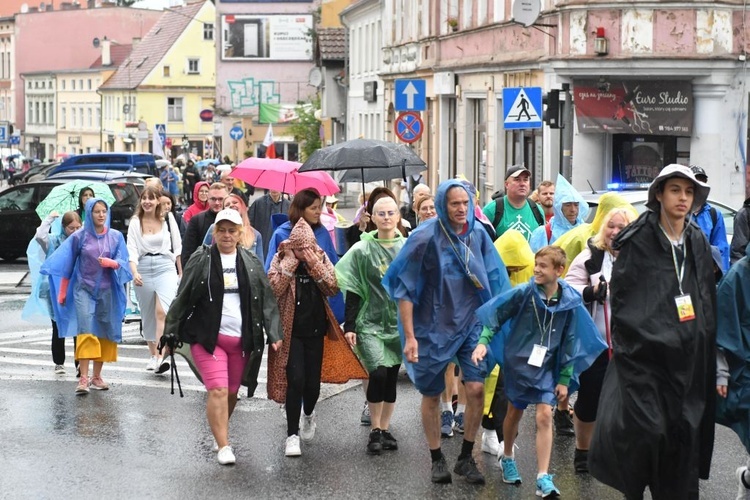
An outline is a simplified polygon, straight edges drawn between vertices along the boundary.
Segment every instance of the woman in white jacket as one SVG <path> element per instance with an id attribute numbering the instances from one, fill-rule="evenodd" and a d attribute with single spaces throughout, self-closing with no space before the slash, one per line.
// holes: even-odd
<path id="1" fill-rule="evenodd" d="M 147 187 L 141 194 L 136 213 L 131 219 L 128 232 L 127 244 L 131 270 L 136 294 L 141 312 L 143 331 L 151 355 L 145 370 L 165 373 L 170 367 L 169 362 L 158 358 L 157 345 L 163 333 L 166 315 L 177 291 L 179 276 L 182 272 L 180 258 L 182 248 L 180 235 L 176 221 L 171 213 L 162 214 L 160 202 L 160 191 L 153 187 Z"/>
<path id="2" fill-rule="evenodd" d="M 574 465 L 576 473 L 588 473 L 588 452 L 595 425 L 599 399 L 605 374 L 611 354 L 612 346 L 610 335 L 609 314 L 610 308 L 607 285 L 611 277 L 612 268 L 617 255 L 612 249 L 612 243 L 619 232 L 637 217 L 636 211 L 632 208 L 613 208 L 604 218 L 598 233 L 589 240 L 585 249 L 575 257 L 564 280 L 580 293 L 593 319 L 609 348 L 603 352 L 589 368 L 580 375 L 578 397 L 574 409 L 574 423 L 576 442 Z"/>

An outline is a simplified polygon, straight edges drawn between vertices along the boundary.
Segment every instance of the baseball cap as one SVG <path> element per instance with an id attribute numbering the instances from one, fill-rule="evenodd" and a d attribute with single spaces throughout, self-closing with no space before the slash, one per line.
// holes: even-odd
<path id="1" fill-rule="evenodd" d="M 524 172 L 530 174 L 531 173 L 528 169 L 521 165 L 514 165 L 507 169 L 505 177 L 505 181 L 506 180 L 511 177 L 516 178 Z"/>
<path id="2" fill-rule="evenodd" d="M 223 209 L 217 213 L 215 220 L 215 224 L 218 224 L 219 222 L 227 220 L 237 225 L 243 225 L 243 221 L 239 212 L 233 209 Z"/>
<path id="3" fill-rule="evenodd" d="M 705 183 L 707 181 L 708 177 L 705 171 L 702 167 L 694 165 L 691 165 L 690 168 L 694 175 L 696 179 L 700 181 Z"/>

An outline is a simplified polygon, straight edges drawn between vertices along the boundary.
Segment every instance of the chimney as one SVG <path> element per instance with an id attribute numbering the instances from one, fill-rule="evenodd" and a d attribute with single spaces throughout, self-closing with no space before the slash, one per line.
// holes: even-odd
<path id="1" fill-rule="evenodd" d="M 111 41 L 105 36 L 101 42 L 102 54 L 102 66 L 112 66 L 111 49 Z"/>
<path id="2" fill-rule="evenodd" d="M 141 37 L 133 37 L 132 40 L 132 50 L 134 51 L 141 41 Z"/>

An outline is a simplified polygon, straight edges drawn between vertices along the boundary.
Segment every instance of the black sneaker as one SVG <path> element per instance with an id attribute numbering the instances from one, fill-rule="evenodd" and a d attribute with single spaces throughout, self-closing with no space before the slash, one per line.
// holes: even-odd
<path id="1" fill-rule="evenodd" d="M 383 430 L 381 435 L 382 445 L 382 450 L 398 450 L 398 445 L 397 441 L 389 431 Z"/>
<path id="2" fill-rule="evenodd" d="M 581 450 L 576 448 L 574 454 L 574 469 L 577 474 L 584 474 L 589 472 L 588 465 L 588 450 Z"/>
<path id="3" fill-rule="evenodd" d="M 444 456 L 440 456 L 442 457 L 438 460 L 432 462 L 431 482 L 439 484 L 447 484 L 452 483 L 452 477 L 450 471 L 448 470 L 448 466 Z"/>
<path id="4" fill-rule="evenodd" d="M 478 470 L 477 465 L 473 457 L 468 457 L 463 459 L 458 460 L 454 469 L 454 473 L 464 477 L 467 482 L 473 484 L 485 484 L 485 479 L 482 473 Z"/>
<path id="5" fill-rule="evenodd" d="M 373 429 L 370 433 L 369 437 L 369 441 L 367 447 L 367 453 L 372 454 L 379 455 L 383 449 L 383 440 L 382 431 L 379 429 Z"/>
<path id="6" fill-rule="evenodd" d="M 554 416 L 554 422 L 556 431 L 558 435 L 573 436 L 575 435 L 573 420 L 571 415 L 569 411 L 565 410 L 559 410 L 555 409 Z"/>

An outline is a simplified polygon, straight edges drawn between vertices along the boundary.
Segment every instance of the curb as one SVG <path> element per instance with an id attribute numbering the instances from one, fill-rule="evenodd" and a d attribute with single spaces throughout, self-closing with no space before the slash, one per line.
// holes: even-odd
<path id="1" fill-rule="evenodd" d="M 0 285 L 0 295 L 5 295 L 30 294 L 31 290 L 31 286 Z"/>

